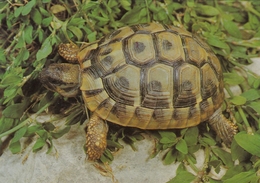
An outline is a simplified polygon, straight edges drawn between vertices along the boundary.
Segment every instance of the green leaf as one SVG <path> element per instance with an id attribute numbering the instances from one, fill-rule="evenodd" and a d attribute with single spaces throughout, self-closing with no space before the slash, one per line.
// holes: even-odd
<path id="1" fill-rule="evenodd" d="M 246 99 L 245 97 L 241 96 L 235 96 L 230 99 L 230 100 L 233 104 L 237 105 L 241 105 L 245 104 L 247 100 Z"/>
<path id="2" fill-rule="evenodd" d="M 52 6 L 51 7 L 50 9 L 53 14 L 57 14 L 58 13 L 66 10 L 66 8 L 64 6 L 57 4 Z"/>
<path id="3" fill-rule="evenodd" d="M 16 8 L 14 12 L 14 16 L 17 17 L 20 15 L 24 8 L 24 6 L 23 6 Z"/>
<path id="4" fill-rule="evenodd" d="M 223 183 L 229 183 L 240 182 L 242 183 L 251 182 L 251 180 L 255 178 L 257 176 L 255 171 L 253 170 L 249 170 L 251 171 L 243 172 L 242 172 L 233 176 L 233 177 L 224 181 Z"/>
<path id="5" fill-rule="evenodd" d="M 87 37 L 89 41 L 89 42 L 93 42 L 96 41 L 96 37 L 97 33 L 96 31 L 92 32 L 91 33 L 87 35 Z"/>
<path id="6" fill-rule="evenodd" d="M 224 28 L 225 28 L 230 35 L 237 38 L 241 38 L 242 36 L 237 24 L 236 24 L 232 21 L 228 20 L 224 18 L 223 21 Z"/>
<path id="7" fill-rule="evenodd" d="M 211 36 L 207 38 L 207 40 L 208 44 L 213 46 L 219 48 L 227 50 L 231 49 L 230 48 L 228 45 L 228 44 L 225 43 L 223 39 L 223 41 L 218 38 L 219 37 L 213 36 Z"/>
<path id="8" fill-rule="evenodd" d="M 9 106 L 5 108 L 3 112 L 3 116 L 10 118 L 20 118 L 23 114 L 25 110 L 26 105 L 22 103 L 18 103 L 18 104 L 9 105 Z"/>
<path id="9" fill-rule="evenodd" d="M 142 8 L 140 7 L 138 8 L 136 8 L 131 10 L 124 14 L 120 21 L 121 22 L 127 24 L 132 24 L 137 23 L 140 19 L 140 18 L 139 14 Z"/>
<path id="10" fill-rule="evenodd" d="M 52 52 L 51 37 L 48 37 L 43 43 L 40 50 L 38 51 L 36 55 L 37 61 L 41 60 L 41 59 L 45 58 Z"/>
<path id="11" fill-rule="evenodd" d="M 12 125 L 13 126 L 15 122 L 15 120 L 11 118 L 7 118 L 4 117 L 0 118 L 0 134 L 7 131 L 7 130 L 11 129 Z"/>
<path id="12" fill-rule="evenodd" d="M 260 98 L 260 94 L 259 90 L 255 89 L 250 89 L 246 91 L 241 94 L 241 96 L 245 97 L 246 99 L 250 101 L 255 100 L 259 98 Z"/>
<path id="13" fill-rule="evenodd" d="M 15 85 L 19 83 L 20 83 L 20 82 L 22 78 L 18 75 L 11 73 L 10 73 L 4 77 L 1 83 L 3 85 Z"/>
<path id="14" fill-rule="evenodd" d="M 36 8 L 32 10 L 31 15 L 32 20 L 38 25 L 40 25 L 42 21 L 42 16 L 38 9 L 37 10 Z"/>
<path id="15" fill-rule="evenodd" d="M 223 163 L 229 167 L 232 167 L 233 166 L 233 162 L 231 156 L 231 154 L 227 152 L 222 149 L 218 148 L 212 148 L 212 150 L 214 153 L 215 154 L 221 159 Z"/>
<path id="16" fill-rule="evenodd" d="M 47 123 L 43 123 L 43 126 L 46 131 L 53 131 L 56 127 L 50 122 L 45 122 Z"/>
<path id="17" fill-rule="evenodd" d="M 33 40 L 32 35 L 33 30 L 33 26 L 30 25 L 26 27 L 24 31 L 24 35 L 25 41 L 26 43 L 31 44 Z"/>
<path id="18" fill-rule="evenodd" d="M 0 48 L 0 64 L 6 64 L 6 59 L 5 50 L 2 48 Z"/>
<path id="19" fill-rule="evenodd" d="M 176 134 L 174 132 L 166 131 L 159 131 L 159 133 L 162 138 L 165 137 L 169 139 L 176 139 Z"/>
<path id="20" fill-rule="evenodd" d="M 249 153 L 240 146 L 238 145 L 236 141 L 233 141 L 231 145 L 231 153 L 232 159 L 233 161 L 238 160 L 240 161 L 238 162 L 242 162 L 248 159 L 250 155 Z"/>
<path id="21" fill-rule="evenodd" d="M 66 127 L 62 129 L 57 132 L 54 133 L 53 131 L 51 134 L 51 136 L 56 139 L 60 138 L 61 137 L 68 132 L 69 132 L 69 131 L 71 127 L 70 126 L 66 126 Z"/>
<path id="22" fill-rule="evenodd" d="M 21 146 L 20 141 L 18 141 L 14 142 L 13 143 L 11 142 L 9 146 L 10 151 L 14 154 L 19 153 L 21 150 Z"/>
<path id="23" fill-rule="evenodd" d="M 28 2 L 24 7 L 22 11 L 22 14 L 23 16 L 28 15 L 31 11 L 36 2 L 36 0 L 32 0 Z"/>
<path id="24" fill-rule="evenodd" d="M 196 12 L 200 14 L 201 15 L 211 16 L 215 16 L 219 14 L 219 10 L 212 6 L 205 5 L 199 4 L 198 3 L 196 9 L 195 7 Z"/>
<path id="25" fill-rule="evenodd" d="M 100 158 L 101 162 L 106 163 L 106 162 L 111 163 L 109 162 L 113 161 L 114 158 L 112 153 L 107 149 L 106 148 L 103 154 L 102 154 Z"/>
<path id="26" fill-rule="evenodd" d="M 167 182 L 168 183 L 184 183 L 193 182 L 193 181 L 196 177 L 192 174 L 190 172 L 184 171 L 180 171 L 182 172 L 177 172 L 177 174 L 174 178 Z"/>
<path id="27" fill-rule="evenodd" d="M 36 152 L 40 150 L 46 143 L 45 139 L 39 138 L 38 138 L 34 145 L 32 149 L 33 149 L 33 152 Z"/>
<path id="28" fill-rule="evenodd" d="M 248 152 L 254 155 L 259 156 L 260 154 L 260 135 L 258 134 L 250 135 L 252 134 L 246 134 L 245 132 L 241 132 L 235 135 L 235 139 L 238 144 L 239 145 Z"/>
<path id="29" fill-rule="evenodd" d="M 25 126 L 16 131 L 12 140 L 12 142 L 16 142 L 20 140 L 25 134 L 28 128 L 28 126 Z"/>
<path id="30" fill-rule="evenodd" d="M 73 31 L 73 34 L 78 38 L 76 39 L 81 40 L 83 37 L 83 33 L 82 32 L 78 27 L 74 26 L 68 26 L 68 28 L 72 33 Z"/>
<path id="31" fill-rule="evenodd" d="M 51 22 L 53 19 L 52 17 L 47 17 L 49 18 L 44 18 L 42 21 L 42 26 L 45 27 L 49 26 Z"/>
<path id="32" fill-rule="evenodd" d="M 186 141 L 182 139 L 180 139 L 176 145 L 176 149 L 181 152 L 181 153 L 186 154 L 188 153 L 188 149 Z"/>
<path id="33" fill-rule="evenodd" d="M 174 148 L 173 148 L 169 150 L 165 156 L 163 160 L 163 161 L 165 165 L 169 165 L 176 161 L 177 157 L 177 153 L 176 153 Z"/>
<path id="34" fill-rule="evenodd" d="M 184 139 L 186 142 L 188 146 L 195 145 L 197 144 L 199 131 L 197 126 L 195 127 L 188 128 L 185 134 Z"/>
<path id="35" fill-rule="evenodd" d="M 245 168 L 243 164 L 239 164 L 241 165 L 237 165 L 229 168 L 226 173 L 222 178 L 222 180 L 226 180 L 233 177 L 235 175 L 239 174 L 241 172 L 245 171 Z"/>
<path id="36" fill-rule="evenodd" d="M 224 77 L 224 82 L 231 85 L 236 85 L 241 84 L 244 80 L 245 79 L 241 76 L 240 76 L 236 73 L 223 73 Z"/>
<path id="37" fill-rule="evenodd" d="M 258 102 L 251 102 L 247 105 L 250 107 L 254 110 L 259 114 L 260 114 L 260 103 Z"/>
<path id="38" fill-rule="evenodd" d="M 36 125 L 32 126 L 28 127 L 28 128 L 25 135 L 23 136 L 28 137 L 35 134 L 36 131 L 42 130 L 42 126 L 40 125 Z"/>
<path id="39" fill-rule="evenodd" d="M 119 0 L 119 2 L 122 6 L 124 9 L 129 11 L 131 8 L 131 3 L 129 1 L 125 0 Z"/>

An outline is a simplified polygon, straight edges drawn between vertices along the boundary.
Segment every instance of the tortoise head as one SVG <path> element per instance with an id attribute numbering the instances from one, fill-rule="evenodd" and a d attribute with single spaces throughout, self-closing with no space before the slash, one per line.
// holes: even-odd
<path id="1" fill-rule="evenodd" d="M 40 73 L 40 79 L 44 86 L 48 89 L 52 91 L 58 92 L 60 94 L 66 97 L 73 97 L 77 95 L 79 91 L 79 89 L 81 82 L 80 69 L 79 65 L 64 63 L 60 63 L 56 64 L 51 64 Z"/>

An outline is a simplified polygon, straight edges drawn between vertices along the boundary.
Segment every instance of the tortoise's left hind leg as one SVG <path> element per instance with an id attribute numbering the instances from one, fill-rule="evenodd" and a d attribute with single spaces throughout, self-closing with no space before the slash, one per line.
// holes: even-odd
<path id="1" fill-rule="evenodd" d="M 96 115 L 94 113 L 93 115 L 90 119 L 87 130 L 86 138 L 87 138 L 86 146 L 87 146 L 88 159 L 92 161 L 93 161 L 100 158 L 104 151 L 106 147 L 107 143 L 106 136 L 107 138 L 108 127 L 105 121 Z"/>

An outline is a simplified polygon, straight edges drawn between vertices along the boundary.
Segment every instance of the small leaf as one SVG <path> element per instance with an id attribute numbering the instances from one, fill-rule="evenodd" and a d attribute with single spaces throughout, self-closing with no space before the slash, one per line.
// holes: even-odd
<path id="1" fill-rule="evenodd" d="M 51 22 L 53 19 L 52 17 L 47 17 L 49 18 L 44 18 L 42 21 L 42 26 L 45 27 L 49 26 Z"/>
<path id="2" fill-rule="evenodd" d="M 32 126 L 28 127 L 28 128 L 25 135 L 23 136 L 28 137 L 35 134 L 36 131 L 42 130 L 42 126 L 40 125 L 34 125 L 36 126 Z"/>
<path id="3" fill-rule="evenodd" d="M 83 37 L 83 33 L 82 32 L 78 27 L 74 26 L 68 26 L 68 28 L 72 33 L 73 31 L 73 34 L 78 38 L 76 39 L 81 40 Z"/>
<path id="4" fill-rule="evenodd" d="M 166 131 L 159 131 L 159 133 L 161 136 L 162 137 L 167 137 L 169 139 L 176 139 L 176 134 L 174 132 Z"/>
<path id="5" fill-rule="evenodd" d="M 180 171 L 182 172 L 178 172 L 174 178 L 167 182 L 168 183 L 184 183 L 193 182 L 193 179 L 194 181 L 196 177 L 192 174 L 190 172 L 184 171 Z"/>
<path id="6" fill-rule="evenodd" d="M 131 3 L 129 1 L 125 0 L 119 0 L 119 2 L 122 6 L 124 9 L 129 11 L 131 8 Z"/>
<path id="7" fill-rule="evenodd" d="M 232 21 L 225 19 L 223 19 L 223 23 L 224 27 L 230 35 L 237 38 L 241 38 L 242 36 L 240 31 L 238 27 L 238 25 L 237 25 Z"/>
<path id="8" fill-rule="evenodd" d="M 233 104 L 237 105 L 241 105 L 245 104 L 247 100 L 246 99 L 245 97 L 241 96 L 235 96 L 230 99 L 230 100 Z"/>
<path id="9" fill-rule="evenodd" d="M 166 144 L 171 143 L 177 142 L 176 141 L 176 139 L 170 139 L 166 137 L 164 137 L 160 139 L 160 143 Z"/>
<path id="10" fill-rule="evenodd" d="M 256 177 L 256 172 L 253 170 L 249 170 L 251 171 L 243 172 L 239 173 L 235 175 L 231 178 L 224 181 L 223 183 L 231 183 L 238 182 L 242 182 L 246 183 L 247 182 L 251 182 L 252 179 Z"/>
<path id="11" fill-rule="evenodd" d="M 172 148 L 172 149 L 168 151 L 163 160 L 163 161 L 165 165 L 169 165 L 176 161 L 177 157 L 177 152 L 176 154 L 175 149 Z"/>
<path id="12" fill-rule="evenodd" d="M 223 49 L 228 50 L 230 49 L 228 45 L 228 44 L 225 43 L 223 39 L 223 41 L 219 39 L 219 38 L 215 36 L 210 36 L 212 37 L 208 37 L 207 40 L 208 44 L 213 46 L 219 48 Z"/>
<path id="13" fill-rule="evenodd" d="M 141 8 L 136 8 L 131 10 L 124 14 L 120 21 L 121 22 L 125 23 L 126 24 L 132 24 L 137 23 L 140 19 L 139 12 L 140 12 L 142 8 L 140 7 Z"/>
<path id="14" fill-rule="evenodd" d="M 248 152 L 254 155 L 259 156 L 260 152 L 260 135 L 258 134 L 250 135 L 252 134 L 247 134 L 243 132 L 241 132 L 235 135 L 235 139 L 238 144 L 239 145 Z"/>
<path id="15" fill-rule="evenodd" d="M 231 178 L 235 175 L 240 173 L 241 172 L 245 171 L 245 168 L 243 164 L 239 164 L 241 165 L 236 165 L 234 166 L 229 168 L 226 173 L 222 178 L 222 180 L 225 180 Z"/>
<path id="16" fill-rule="evenodd" d="M 241 76 L 240 76 L 236 73 L 223 73 L 224 77 L 224 82 L 231 85 L 236 85 L 241 84 L 244 80 L 245 79 Z"/>
<path id="17" fill-rule="evenodd" d="M 0 134 L 7 131 L 7 130 L 11 129 L 14 124 L 15 120 L 10 118 L 6 118 L 2 117 L 1 119 L 0 117 Z"/>
<path id="18" fill-rule="evenodd" d="M 25 106 L 26 108 L 25 104 L 19 103 L 17 104 L 9 105 L 9 106 L 5 108 L 3 112 L 3 116 L 10 118 L 20 118 L 23 114 L 25 110 Z"/>
<path id="19" fill-rule="evenodd" d="M 111 153 L 107 148 L 102 155 L 101 154 L 100 161 L 103 163 L 108 163 L 112 162 L 114 158 L 112 153 Z"/>
<path id="20" fill-rule="evenodd" d="M 36 56 L 37 60 L 38 61 L 42 59 L 47 57 L 52 51 L 51 41 L 51 37 L 48 37 L 43 43 L 41 49 L 37 52 Z"/>
<path id="21" fill-rule="evenodd" d="M 19 153 L 21 150 L 21 146 L 20 141 L 18 141 L 14 142 L 13 143 L 11 142 L 9 146 L 10 151 L 14 154 Z"/>
<path id="22" fill-rule="evenodd" d="M 20 15 L 23 10 L 24 6 L 19 6 L 21 7 L 16 8 L 14 12 L 14 16 L 17 17 Z"/>
<path id="23" fill-rule="evenodd" d="M 25 134 L 28 128 L 28 126 L 25 126 L 16 131 L 12 140 L 12 142 L 16 142 L 20 140 Z"/>
<path id="24" fill-rule="evenodd" d="M 199 135 L 198 127 L 191 127 L 190 129 L 189 127 L 185 134 L 184 139 L 189 147 L 191 145 L 196 145 L 198 140 L 198 133 Z"/>
<path id="25" fill-rule="evenodd" d="M 29 14 L 31 11 L 36 2 L 36 0 L 31 0 L 31 1 L 27 3 L 24 7 L 22 11 L 22 14 L 23 16 Z"/>
<path id="26" fill-rule="evenodd" d="M 238 162 L 242 162 L 248 159 L 250 155 L 250 153 L 249 153 L 240 146 L 238 145 L 236 141 L 233 141 L 231 145 L 231 153 L 232 159 L 233 161 L 238 160 L 240 161 Z"/>
<path id="27" fill-rule="evenodd" d="M 66 127 L 62 129 L 57 132 L 54 133 L 53 131 L 51 134 L 51 136 L 56 139 L 60 138 L 61 137 L 68 132 L 69 132 L 70 128 L 70 126 L 66 126 Z"/>
<path id="28" fill-rule="evenodd" d="M 50 122 L 45 122 L 47 123 L 43 123 L 43 126 L 46 131 L 53 131 L 56 127 Z"/>
<path id="29" fill-rule="evenodd" d="M 233 166 L 233 162 L 231 156 L 231 154 L 227 152 L 222 149 L 218 148 L 212 148 L 212 150 L 214 153 L 215 154 L 223 161 L 223 163 L 229 167 L 232 167 Z"/>
<path id="30" fill-rule="evenodd" d="M 24 31 L 24 35 L 23 33 L 25 40 L 25 42 L 29 44 L 31 44 L 33 40 L 32 35 L 33 29 L 34 28 L 30 25 L 26 27 Z"/>
<path id="31" fill-rule="evenodd" d="M 199 4 L 197 4 L 197 8 L 195 8 L 196 12 L 197 12 L 202 15 L 210 16 L 214 16 L 219 14 L 219 10 L 212 6 L 205 5 Z"/>
<path id="32" fill-rule="evenodd" d="M 260 103 L 258 102 L 251 102 L 247 105 L 250 107 L 254 110 L 259 114 L 260 114 Z"/>
<path id="33" fill-rule="evenodd" d="M 66 8 L 64 6 L 56 4 L 57 5 L 53 5 L 50 9 L 53 14 L 57 14 L 58 13 L 66 10 Z"/>
<path id="34" fill-rule="evenodd" d="M 189 153 L 188 152 L 188 148 L 185 140 L 181 139 L 180 139 L 176 145 L 176 149 L 182 153 L 185 154 Z"/>
<path id="35" fill-rule="evenodd" d="M 38 9 L 37 10 L 36 8 L 32 10 L 31 15 L 32 20 L 38 25 L 40 25 L 42 21 L 42 16 Z"/>
<path id="36" fill-rule="evenodd" d="M 6 75 L 3 79 L 1 83 L 1 84 L 6 85 L 14 85 L 20 83 L 21 79 L 22 78 L 18 75 L 16 75 L 11 73 L 7 75 Z"/>
<path id="37" fill-rule="evenodd" d="M 40 150 L 46 143 L 44 139 L 40 138 L 38 138 L 32 149 L 33 149 L 33 152 L 36 152 Z"/>
<path id="38" fill-rule="evenodd" d="M 250 101 L 255 100 L 259 98 L 260 98 L 260 94 L 259 90 L 255 89 L 251 89 L 247 90 L 240 95 L 246 98 L 246 99 Z"/>

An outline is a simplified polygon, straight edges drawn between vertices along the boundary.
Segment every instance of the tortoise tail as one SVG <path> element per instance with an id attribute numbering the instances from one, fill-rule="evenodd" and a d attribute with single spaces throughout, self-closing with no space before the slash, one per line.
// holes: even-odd
<path id="1" fill-rule="evenodd" d="M 237 132 L 237 126 L 234 124 L 229 120 L 222 114 L 221 108 L 217 109 L 214 114 L 210 117 L 209 122 L 211 126 L 216 132 L 218 136 L 222 139 L 227 146 L 230 146 L 234 136 Z"/>

